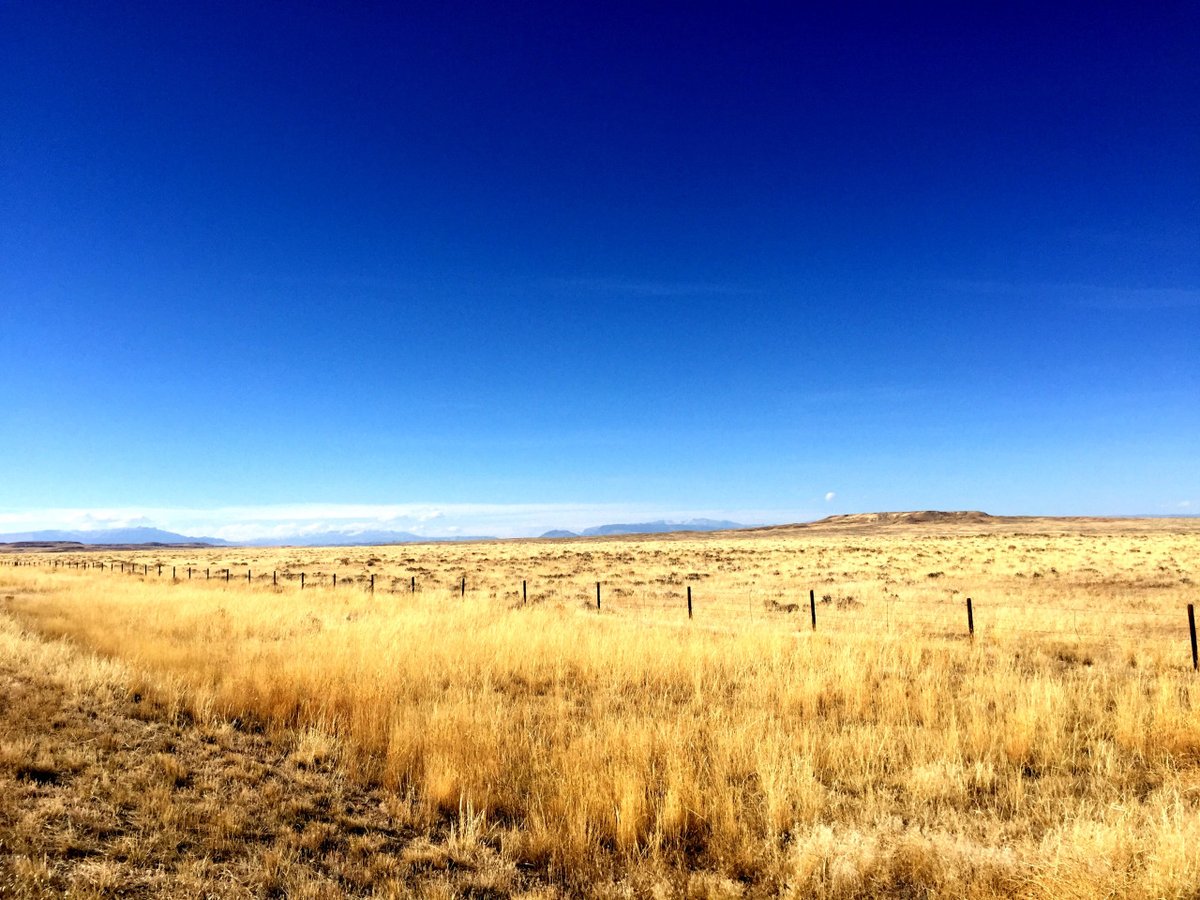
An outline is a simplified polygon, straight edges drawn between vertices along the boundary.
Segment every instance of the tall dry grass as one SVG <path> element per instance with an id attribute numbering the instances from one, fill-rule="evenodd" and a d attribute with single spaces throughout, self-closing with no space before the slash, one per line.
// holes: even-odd
<path id="1" fill-rule="evenodd" d="M 0 569 L 8 612 L 47 635 L 64 636 L 125 662 L 176 714 L 260 725 L 301 752 L 334 754 L 353 777 L 380 782 L 408 799 L 413 820 L 432 828 L 449 820 L 459 841 L 491 841 L 507 856 L 573 891 L 612 883 L 672 885 L 701 894 L 736 893 L 743 885 L 798 896 L 1195 896 L 1200 885 L 1200 680 L 1191 671 L 1181 610 L 1200 557 L 1197 535 L 1019 535 L 765 539 L 455 545 L 322 551 L 193 553 L 192 562 L 339 574 L 340 587 L 184 581 L 38 568 Z M 820 608 L 821 630 L 769 604 L 803 595 L 808 583 L 831 600 Z M 981 598 L 978 639 L 967 640 L 960 602 L 968 589 Z M 698 618 L 689 625 L 678 599 L 684 582 L 696 585 Z M 596 579 L 614 599 L 600 614 L 591 609 Z M 520 578 L 534 578 L 534 603 L 519 606 Z M 375 596 L 362 589 L 369 571 L 378 574 Z M 472 586 L 464 600 L 457 592 L 463 572 Z M 419 569 L 421 590 L 405 590 Z"/>

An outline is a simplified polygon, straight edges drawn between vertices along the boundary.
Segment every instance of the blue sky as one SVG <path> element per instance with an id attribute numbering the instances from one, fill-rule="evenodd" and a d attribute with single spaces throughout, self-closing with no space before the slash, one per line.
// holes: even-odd
<path id="1" fill-rule="evenodd" d="M 135 521 L 182 528 L 362 522 L 501 534 L 660 516 L 785 521 L 859 510 L 979 508 L 1003 514 L 1200 513 L 1200 31 L 1196 4 L 1046 10 L 1043 5 L 799 8 L 795 5 L 609 4 L 358 6 L 353 11 L 261 5 L 80 5 L 37 2 L 0 7 L 0 470 L 0 530 Z"/>

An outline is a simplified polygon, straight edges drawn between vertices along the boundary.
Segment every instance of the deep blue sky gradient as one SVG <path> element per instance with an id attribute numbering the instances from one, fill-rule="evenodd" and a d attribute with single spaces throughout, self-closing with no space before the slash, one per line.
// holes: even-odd
<path id="1" fill-rule="evenodd" d="M 0 7 L 0 469 L 0 508 L 307 502 L 624 503 L 710 511 L 777 510 L 781 519 L 845 511 L 939 507 L 1050 514 L 1200 512 L 1200 8 L 1195 3 L 1052 10 L 1032 5 L 798 9 L 796 5 L 678 4 L 355 5 L 354 11 L 282 5 L 81 5 L 36 2 Z"/>

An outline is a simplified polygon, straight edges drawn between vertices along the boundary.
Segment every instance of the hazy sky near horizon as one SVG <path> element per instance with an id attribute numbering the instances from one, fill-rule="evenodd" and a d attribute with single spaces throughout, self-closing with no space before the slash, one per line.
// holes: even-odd
<path id="1" fill-rule="evenodd" d="M 535 530 L 524 512 L 561 513 L 544 528 L 637 518 L 754 515 L 759 522 L 886 509 L 983 509 L 996 514 L 1161 514 L 1200 513 L 1200 7 L 1191 2 L 1105 8 L 1034 5 L 581 4 L 278 6 L 15 2 L 0 6 L 0 516 L 38 528 L 135 520 L 172 528 L 169 511 L 221 511 L 253 508 L 261 529 L 341 521 L 317 511 L 354 507 L 453 521 L 455 529 Z M 303 508 L 317 518 L 270 517 Z"/>

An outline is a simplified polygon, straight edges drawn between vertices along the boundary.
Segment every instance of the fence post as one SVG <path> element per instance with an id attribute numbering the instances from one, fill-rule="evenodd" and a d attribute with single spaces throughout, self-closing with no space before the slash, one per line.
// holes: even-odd
<path id="1" fill-rule="evenodd" d="M 210 580 L 210 569 L 206 567 L 205 572 L 206 580 Z"/>
<path id="2" fill-rule="evenodd" d="M 157 576 L 161 577 L 162 571 L 162 567 L 161 563 L 157 565 Z"/>
<path id="3" fill-rule="evenodd" d="M 527 605 L 527 581 L 523 579 L 522 584 L 522 597 L 523 605 Z"/>
<path id="4" fill-rule="evenodd" d="M 251 571 L 252 570 L 248 569 L 247 574 L 247 580 L 248 584 L 251 583 Z"/>
<path id="5" fill-rule="evenodd" d="M 225 581 L 228 583 L 230 579 L 230 569 L 226 568 L 226 576 Z"/>
<path id="6" fill-rule="evenodd" d="M 272 578 L 272 580 L 273 586 L 277 585 L 277 571 L 273 571 Z"/>
<path id="7" fill-rule="evenodd" d="M 143 572 L 144 576 L 148 575 L 148 565 L 144 564 L 143 568 Z"/>
<path id="8" fill-rule="evenodd" d="M 966 604 L 968 621 L 968 626 L 970 638 L 973 640 L 974 636 L 974 632 L 973 609 L 972 600 L 969 596 L 966 600 Z"/>
<path id="9" fill-rule="evenodd" d="M 690 585 L 687 588 L 687 608 L 689 621 L 693 618 L 692 589 Z"/>
<path id="10" fill-rule="evenodd" d="M 305 575 L 302 571 L 300 574 L 300 589 L 303 590 L 305 585 Z"/>
<path id="11" fill-rule="evenodd" d="M 370 591 L 373 595 L 374 592 L 375 580 L 375 575 L 373 572 L 370 577 Z"/>
<path id="12" fill-rule="evenodd" d="M 415 593 L 415 575 L 410 577 L 410 592 Z"/>
<path id="13" fill-rule="evenodd" d="M 464 574 L 461 580 L 460 593 L 460 597 L 465 597 L 465 585 L 466 579 Z"/>
<path id="14" fill-rule="evenodd" d="M 811 620 L 812 624 L 812 630 L 816 631 L 816 617 L 815 594 L 815 590 L 810 589 L 809 595 Z"/>
<path id="15" fill-rule="evenodd" d="M 1195 617 L 1194 604 L 1188 603 L 1187 607 L 1192 657 L 1194 671 L 1200 671 L 1200 657 L 1198 653 L 1197 637 Z"/>
<path id="16" fill-rule="evenodd" d="M 601 583 L 596 581 L 596 607 L 598 612 L 601 608 Z"/>
<path id="17" fill-rule="evenodd" d="M 332 587 L 336 589 L 337 583 L 337 577 L 336 573 L 333 573 L 332 578 Z"/>
<path id="18" fill-rule="evenodd" d="M 172 581 L 176 581 L 176 567 L 172 565 Z"/>
<path id="19" fill-rule="evenodd" d="M 187 570 L 187 574 L 188 580 L 190 580 L 192 576 L 192 567 L 189 566 Z"/>

